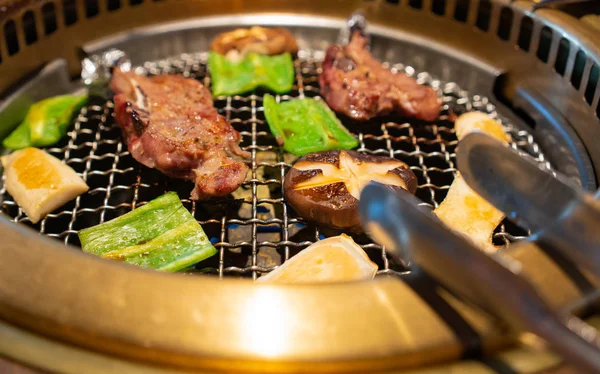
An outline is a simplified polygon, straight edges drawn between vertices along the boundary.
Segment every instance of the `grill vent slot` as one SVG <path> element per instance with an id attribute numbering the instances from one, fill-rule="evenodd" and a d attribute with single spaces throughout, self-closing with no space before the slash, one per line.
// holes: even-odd
<path id="1" fill-rule="evenodd" d="M 130 5 L 134 6 L 142 4 L 144 0 L 130 0 Z"/>
<path id="2" fill-rule="evenodd" d="M 415 9 L 421 9 L 423 5 L 422 2 L 422 0 L 409 0 L 409 6 Z"/>
<path id="3" fill-rule="evenodd" d="M 566 38 L 561 38 L 561 40 L 558 49 L 557 56 L 555 64 L 555 71 L 561 75 L 564 75 L 567 63 L 569 57 L 570 47 L 570 43 Z"/>
<path id="4" fill-rule="evenodd" d="M 86 18 L 90 18 L 94 17 L 99 14 L 99 11 L 98 0 L 86 0 L 85 4 L 86 10 Z"/>
<path id="5" fill-rule="evenodd" d="M 63 0 L 63 6 L 64 22 L 66 26 L 68 26 L 72 25 L 77 22 L 78 17 L 77 16 L 77 5 L 75 0 Z"/>
<path id="6" fill-rule="evenodd" d="M 457 1 L 456 6 L 454 13 L 454 19 L 460 22 L 464 23 L 467 21 L 469 9 L 469 2 L 458 2 Z"/>
<path id="7" fill-rule="evenodd" d="M 14 20 L 10 20 L 5 23 L 4 27 L 4 31 L 5 39 L 7 50 L 9 56 L 16 54 L 19 50 L 19 44 L 17 36 L 16 27 Z"/>
<path id="8" fill-rule="evenodd" d="M 57 23 L 55 6 L 53 2 L 48 2 L 42 6 L 42 13 L 44 28 L 45 35 L 49 35 L 53 33 L 57 30 Z"/>
<path id="9" fill-rule="evenodd" d="M 579 89 L 583 74 L 587 57 L 585 53 L 580 50 L 576 56 L 572 77 L 571 78 L 571 82 L 574 88 Z"/>
<path id="10" fill-rule="evenodd" d="M 591 105 L 593 101 L 594 96 L 597 86 L 599 75 L 599 70 L 598 65 L 594 64 L 591 68 L 587 87 L 585 93 L 585 97 L 587 102 Z"/>
<path id="11" fill-rule="evenodd" d="M 548 58 L 553 36 L 552 30 L 548 27 L 544 25 L 540 36 L 540 40 L 537 52 L 537 57 L 545 63 L 548 62 Z"/>
<path id="12" fill-rule="evenodd" d="M 119 0 L 107 0 L 107 7 L 108 11 L 113 11 L 118 10 L 121 6 L 121 1 Z"/>
<path id="13" fill-rule="evenodd" d="M 444 0 L 433 0 L 432 5 L 432 12 L 435 14 L 442 16 L 445 14 L 446 1 Z"/>
<path id="14" fill-rule="evenodd" d="M 36 27 L 35 17 L 33 11 L 28 11 L 24 13 L 22 19 L 23 29 L 25 37 L 25 41 L 28 46 L 34 43 L 38 40 L 37 28 Z"/>
<path id="15" fill-rule="evenodd" d="M 533 26 L 533 22 L 531 18 L 525 15 L 522 20 L 520 30 L 519 32 L 518 45 L 521 49 L 525 51 L 529 51 L 529 49 L 531 42 Z"/>
<path id="16" fill-rule="evenodd" d="M 502 40 L 509 40 L 512 27 L 513 23 L 514 14 L 512 10 L 507 7 L 503 7 L 500 13 L 500 19 L 498 27 L 497 34 Z"/>
<path id="17" fill-rule="evenodd" d="M 399 4 L 399 0 L 386 0 L 386 2 L 394 5 L 398 5 Z"/>
<path id="18" fill-rule="evenodd" d="M 476 23 L 476 26 L 480 29 L 484 31 L 488 31 L 490 23 L 491 4 L 489 0 L 481 0 L 479 6 Z"/>

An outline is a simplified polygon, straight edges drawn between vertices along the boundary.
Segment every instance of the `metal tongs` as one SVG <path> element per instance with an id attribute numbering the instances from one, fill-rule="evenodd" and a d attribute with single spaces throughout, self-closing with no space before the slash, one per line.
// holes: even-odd
<path id="1" fill-rule="evenodd" d="M 409 264 L 413 272 L 425 272 L 453 294 L 506 323 L 516 331 L 532 333 L 545 341 L 554 352 L 562 356 L 573 366 L 586 373 L 600 373 L 600 337 L 595 329 L 573 315 L 564 315 L 550 307 L 529 282 L 520 273 L 522 264 L 500 251 L 492 255 L 486 254 L 464 238 L 452 232 L 426 208 L 418 206 L 420 200 L 407 193 L 394 191 L 383 185 L 372 183 L 362 191 L 359 207 L 362 222 L 366 232 L 383 245 L 393 257 L 405 264 Z M 457 154 L 458 167 L 469 186 L 512 219 L 537 232 L 532 240 L 546 242 L 575 263 L 596 276 L 600 276 L 600 205 L 591 194 L 585 193 L 561 176 L 556 177 L 496 140 L 481 133 L 473 133 L 462 139 Z M 590 297 L 594 302 L 598 295 L 597 291 Z M 517 243 L 513 245 L 531 245 L 531 243 Z"/>
<path id="2" fill-rule="evenodd" d="M 559 6 L 577 3 L 582 3 L 594 1 L 598 1 L 596 0 L 534 0 L 533 10 L 534 8 L 534 10 L 555 6 Z"/>

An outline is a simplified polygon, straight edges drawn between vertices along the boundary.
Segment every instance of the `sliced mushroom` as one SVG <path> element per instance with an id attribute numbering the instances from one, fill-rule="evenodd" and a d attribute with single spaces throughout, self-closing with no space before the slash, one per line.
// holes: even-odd
<path id="1" fill-rule="evenodd" d="M 417 178 L 407 165 L 401 161 L 387 157 L 362 154 L 355 151 L 345 151 L 341 150 L 312 153 L 299 159 L 287 174 L 284 183 L 284 190 L 287 200 L 297 213 L 307 220 L 337 229 L 358 232 L 362 231 L 360 225 L 357 209 L 357 205 L 361 191 L 369 182 L 374 181 L 387 185 L 393 188 L 401 188 L 413 193 L 417 190 Z"/>
<path id="2" fill-rule="evenodd" d="M 287 30 L 283 28 L 265 28 L 257 26 L 252 27 L 236 29 L 230 32 L 220 34 L 215 38 L 211 44 L 211 50 L 223 55 L 232 60 L 238 60 L 250 53 L 257 53 L 267 55 L 275 55 L 287 52 L 293 54 L 297 53 L 298 49 L 297 43 L 293 35 Z"/>

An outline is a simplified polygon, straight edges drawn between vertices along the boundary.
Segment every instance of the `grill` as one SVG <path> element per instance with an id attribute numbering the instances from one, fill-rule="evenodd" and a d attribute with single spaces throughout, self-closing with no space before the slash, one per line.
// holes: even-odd
<path id="1" fill-rule="evenodd" d="M 305 222 L 284 201 L 282 180 L 296 158 L 280 150 L 264 120 L 261 91 L 249 95 L 215 97 L 215 106 L 242 135 L 242 148 L 251 153 L 249 174 L 242 186 L 229 197 L 197 202 L 188 199 L 193 183 L 172 179 L 133 160 L 113 119 L 113 101 L 94 98 L 79 114 L 68 135 L 48 151 L 79 172 L 91 190 L 33 225 L 0 184 L 0 353 L 53 371 L 64 371 L 72 363 L 88 373 L 112 367 L 117 372 L 133 372 L 132 368 L 173 369 L 239 372 L 370 372 L 405 369 L 463 359 L 468 362 L 452 364 L 455 372 L 525 367 L 520 358 L 547 363 L 547 357 L 504 351 L 514 339 L 512 332 L 448 293 L 429 278 L 395 263 L 382 247 L 365 236 L 353 237 L 380 268 L 375 281 L 315 286 L 268 286 L 251 283 L 316 241 L 339 233 Z M 574 18 L 555 10 L 534 10 L 526 1 L 474 0 L 223 0 L 215 3 L 207 0 L 11 0 L 6 10 L 0 9 L 0 128 L 14 116 L 24 114 L 29 104 L 46 97 L 80 89 L 81 58 L 115 48 L 125 51 L 139 74 L 182 74 L 211 86 L 206 64 L 210 40 L 221 32 L 248 25 L 284 26 L 297 36 L 301 49 L 295 62 L 296 80 L 292 91 L 277 100 L 319 96 L 318 78 L 326 46 L 335 40 L 348 15 L 361 8 L 368 19 L 374 56 L 436 90 L 443 103 L 442 114 L 432 123 L 392 116 L 361 123 L 342 118 L 344 125 L 359 138 L 359 152 L 394 157 L 407 163 L 418 178 L 417 198 L 433 210 L 445 197 L 456 172 L 456 138 L 453 127 L 454 117 L 470 110 L 483 111 L 500 120 L 513 138 L 511 146 L 551 171 L 560 172 L 587 190 L 596 189 L 600 166 L 600 120 L 600 47 L 592 34 Z M 168 191 L 176 191 L 219 252 L 181 275 L 146 270 L 80 253 L 77 231 L 119 217 Z M 597 283 L 560 255 L 526 239 L 531 233 L 505 220 L 496 229 L 492 241 L 522 266 L 522 272 L 553 307 L 561 309 L 587 295 Z"/>
<path id="2" fill-rule="evenodd" d="M 261 95 L 253 95 L 215 97 L 215 105 L 243 137 L 242 148 L 252 153 L 250 174 L 240 190 L 235 192 L 231 199 L 205 202 L 195 202 L 184 198 L 183 202 L 198 220 L 219 252 L 218 258 L 199 263 L 196 270 L 224 275 L 250 275 L 255 279 L 259 273 L 268 272 L 299 250 L 326 236 L 327 231 L 307 224 L 287 207 L 283 195 L 282 181 L 293 158 L 278 147 L 265 122 Z M 183 197 L 189 196 L 192 184 L 169 179 L 159 172 L 139 165 L 130 155 L 120 136 L 120 130 L 113 120 L 113 105 L 110 101 L 85 107 L 64 142 L 48 151 L 79 172 L 90 187 L 89 193 L 77 199 L 60 210 L 49 215 L 34 227 L 42 234 L 62 240 L 66 244 L 78 245 L 77 230 L 104 222 L 139 206 L 167 191 L 176 190 Z M 416 77 L 419 83 L 433 86 L 442 98 L 443 110 L 436 123 L 421 123 L 417 121 L 393 122 L 386 119 L 360 123 L 346 121 L 345 125 L 357 135 L 360 141 L 358 150 L 366 153 L 394 157 L 406 162 L 419 179 L 417 194 L 425 205 L 435 208 L 443 200 L 453 178 L 457 139 L 450 118 L 470 110 L 480 110 L 502 119 L 487 97 L 469 94 L 452 82 L 442 82 L 429 74 L 401 64 L 393 64 L 391 69 Z M 142 74 L 179 74 L 200 80 L 207 86 L 211 85 L 206 65 L 207 53 L 197 53 L 146 63 L 135 70 Z M 301 50 L 295 63 L 296 80 L 292 93 L 278 96 L 280 100 L 308 97 L 320 98 L 318 79 L 321 69 L 322 51 Z M 503 120 L 513 139 L 512 146 L 530 155 L 551 168 L 531 134 L 524 130 L 520 130 Z M 398 273 L 405 270 L 388 259 L 384 248 L 364 237 L 356 238 L 369 255 L 380 267 L 379 273 Z M 507 221 L 501 224 L 494 235 L 494 242 L 500 246 L 524 238 L 525 232 Z M 29 223 L 28 219 L 3 188 L 1 192 L 3 212 L 16 222 Z"/>

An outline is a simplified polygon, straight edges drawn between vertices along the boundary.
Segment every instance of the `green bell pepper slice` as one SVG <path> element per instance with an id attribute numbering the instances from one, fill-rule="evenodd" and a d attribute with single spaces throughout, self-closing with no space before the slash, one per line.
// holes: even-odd
<path id="1" fill-rule="evenodd" d="M 330 108 L 324 102 L 310 98 L 300 99 L 277 103 L 273 96 L 267 94 L 263 98 L 264 113 L 271 131 L 280 145 L 288 152 L 298 156 L 302 156 L 309 153 L 328 150 L 352 149 L 358 146 L 358 141 L 341 123 Z"/>
<path id="2" fill-rule="evenodd" d="M 183 205 L 175 192 L 169 192 L 126 214 L 105 223 L 79 231 L 78 235 L 80 240 L 83 251 L 107 258 L 121 261 L 147 268 L 173 272 L 185 269 L 198 262 L 214 255 L 217 251 L 212 245 L 201 227 L 191 214 Z"/>
<path id="3" fill-rule="evenodd" d="M 87 95 L 62 95 L 49 98 L 36 103 L 31 106 L 24 120 L 3 142 L 4 147 L 11 149 L 20 149 L 28 147 L 43 147 L 52 145 L 58 142 L 66 133 L 73 117 L 87 102 Z"/>
<path id="4" fill-rule="evenodd" d="M 217 251 L 212 245 L 200 226 L 197 221 L 193 220 L 185 223 L 153 239 L 146 243 L 109 252 L 102 255 L 102 257 L 121 261 L 147 268 L 158 270 L 173 272 L 186 269 L 191 265 L 210 257 L 214 255 Z"/>
<path id="5" fill-rule="evenodd" d="M 242 94 L 254 90 L 259 87 L 262 87 L 279 94 L 288 92 L 292 89 L 294 80 L 294 68 L 292 56 L 288 53 L 272 56 L 251 53 L 239 61 L 233 61 L 214 51 L 209 53 L 208 65 L 210 70 L 212 91 L 214 96 Z"/>

